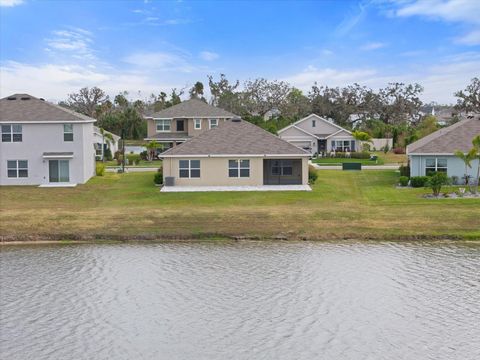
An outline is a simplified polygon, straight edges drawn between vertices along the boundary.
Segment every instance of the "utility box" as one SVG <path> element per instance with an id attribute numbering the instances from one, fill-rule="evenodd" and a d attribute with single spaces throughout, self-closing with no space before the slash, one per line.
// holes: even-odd
<path id="1" fill-rule="evenodd" d="M 165 177 L 165 184 L 163 185 L 168 186 L 174 186 L 175 184 L 175 177 L 174 177 L 169 176 Z"/>
<path id="2" fill-rule="evenodd" d="M 342 166 L 342 170 L 362 170 L 362 164 L 360 163 L 356 163 L 353 162 L 349 163 L 343 163 Z"/>

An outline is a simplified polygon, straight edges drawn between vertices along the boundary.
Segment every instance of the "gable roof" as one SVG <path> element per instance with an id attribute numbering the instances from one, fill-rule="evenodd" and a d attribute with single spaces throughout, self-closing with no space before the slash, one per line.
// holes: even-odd
<path id="1" fill-rule="evenodd" d="M 198 99 L 193 98 L 182 102 L 181 103 L 162 110 L 161 111 L 152 113 L 145 116 L 145 117 L 150 118 L 188 118 L 197 117 L 201 118 L 210 117 L 225 117 L 230 118 L 235 116 L 235 115 L 223 109 L 210 105 L 203 101 Z"/>
<path id="2" fill-rule="evenodd" d="M 115 141 L 117 141 L 122 138 L 121 137 L 113 133 L 106 130 L 104 130 L 104 132 L 109 134 L 113 137 Z M 100 127 L 94 126 L 94 133 L 100 136 L 102 136 Z"/>
<path id="3" fill-rule="evenodd" d="M 54 104 L 50 103 L 27 94 L 16 94 L 0 99 L 0 123 L 20 123 L 65 122 L 95 122 L 96 120 L 87 116 Z"/>
<path id="4" fill-rule="evenodd" d="M 342 130 L 347 132 L 351 134 L 351 132 L 336 124 L 316 114 L 313 113 L 299 120 L 294 123 L 289 125 L 282 129 L 278 131 L 279 134 L 284 131 L 292 127 L 294 127 L 298 128 L 296 125 L 309 119 L 312 117 L 314 117 L 318 120 L 322 121 L 337 128 L 338 130 Z M 316 135 L 312 134 L 309 132 L 304 130 L 304 132 L 308 134 L 318 138 L 318 134 Z"/>
<path id="5" fill-rule="evenodd" d="M 457 150 L 464 152 L 468 152 L 472 147 L 472 140 L 475 136 L 480 135 L 480 117 L 463 120 L 448 127 L 438 130 L 407 146 L 407 154 L 452 154 Z"/>
<path id="6" fill-rule="evenodd" d="M 164 152 L 161 157 L 201 156 L 230 155 L 255 155 L 259 156 L 270 155 L 310 156 L 309 153 L 299 148 L 253 124 L 244 120 L 236 119 L 234 120 L 229 120 L 217 127 L 209 130 L 191 139 Z"/>

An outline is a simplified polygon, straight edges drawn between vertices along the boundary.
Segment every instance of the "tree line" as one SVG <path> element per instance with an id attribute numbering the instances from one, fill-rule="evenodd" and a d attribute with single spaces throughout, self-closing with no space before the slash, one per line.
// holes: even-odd
<path id="1" fill-rule="evenodd" d="M 337 124 L 348 129 L 360 130 L 368 133 L 373 137 L 393 137 L 396 146 L 404 146 L 436 130 L 438 126 L 436 119 L 420 111 L 424 105 L 420 98 L 424 88 L 418 84 L 391 83 L 377 91 L 357 83 L 343 87 L 329 87 L 314 83 L 309 91 L 305 93 L 286 82 L 261 78 L 245 81 L 241 88 L 239 80 L 231 81 L 222 73 L 217 80 L 208 75 L 210 99 L 206 99 L 203 82 L 198 81 L 189 89 L 173 89 L 168 93 L 151 94 L 147 99 L 130 101 L 127 92 L 121 92 L 112 99 L 98 87 L 80 89 L 78 93 L 72 93 L 59 104 L 96 119 L 98 126 L 114 133 L 122 135 L 127 139 L 143 139 L 146 135 L 146 123 L 143 119 L 143 115 L 161 110 L 180 103 L 184 95 L 202 100 L 231 112 L 274 133 L 280 129 L 311 113 L 331 119 Z M 466 113 L 480 113 L 480 78 L 473 78 L 466 88 L 455 93 L 458 100 L 455 108 Z"/>

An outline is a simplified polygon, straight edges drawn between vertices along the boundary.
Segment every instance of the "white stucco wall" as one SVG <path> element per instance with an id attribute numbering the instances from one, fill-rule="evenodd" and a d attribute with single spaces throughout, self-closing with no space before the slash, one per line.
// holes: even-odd
<path id="1" fill-rule="evenodd" d="M 94 175 L 95 171 L 93 128 L 93 123 L 73 123 L 73 127 L 74 141 L 65 143 L 63 135 L 63 123 L 38 123 L 36 124 L 22 124 L 22 142 L 0 142 L 0 185 L 37 185 L 49 183 L 49 166 L 48 159 L 43 158 L 43 152 L 73 152 L 73 158 L 69 159 L 70 183 L 75 183 L 80 184 L 84 183 Z M 7 178 L 7 160 L 28 160 L 28 178 Z"/>
<path id="2" fill-rule="evenodd" d="M 448 155 L 439 155 L 435 156 L 425 155 L 409 155 L 410 163 L 410 176 L 426 176 L 425 167 L 427 158 L 443 158 L 447 159 L 447 174 L 449 177 L 456 176 L 461 179 L 465 173 L 465 165 L 463 161 L 456 156 Z M 472 176 L 476 176 L 478 167 L 478 160 L 476 160 L 471 163 L 472 167 L 467 169 L 467 174 Z"/>

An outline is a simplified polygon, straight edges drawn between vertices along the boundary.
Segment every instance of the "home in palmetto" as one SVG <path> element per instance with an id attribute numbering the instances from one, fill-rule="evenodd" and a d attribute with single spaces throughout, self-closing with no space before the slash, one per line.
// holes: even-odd
<path id="1" fill-rule="evenodd" d="M 210 105 L 203 101 L 195 98 L 193 98 L 170 107 L 156 112 L 148 113 L 144 116 L 147 122 L 147 136 L 144 140 L 151 141 L 155 141 L 160 145 L 162 149 L 167 149 L 175 146 L 210 129 L 220 126 L 226 121 L 234 117 L 235 115 L 223 109 Z"/>
<path id="2" fill-rule="evenodd" d="M 189 191 L 256 190 L 311 190 L 308 184 L 308 160 L 311 154 L 270 133 L 247 121 L 237 118 L 233 118 L 224 122 L 219 126 L 208 130 L 180 144 L 169 149 L 160 155 L 163 160 L 164 191 Z"/>
<path id="3" fill-rule="evenodd" d="M 308 151 L 314 154 L 328 154 L 332 152 L 352 152 L 359 151 L 360 146 L 355 139 L 351 132 L 330 121 L 315 114 L 311 114 L 278 131 L 278 136 L 283 139 L 300 148 Z"/>
<path id="4" fill-rule="evenodd" d="M 0 154 L 0 185 L 72 186 L 84 183 L 95 174 L 94 124 L 96 120 L 89 117 L 50 103 L 27 94 L 16 94 L 0 99 L 0 125 L 1 131 Z"/>
<path id="5" fill-rule="evenodd" d="M 480 165 L 478 160 L 473 160 L 470 167 L 466 167 L 464 161 L 455 155 L 455 151 L 466 153 L 473 147 L 472 142 L 474 137 L 480 135 L 480 116 L 465 119 L 450 126 L 438 130 L 407 146 L 407 153 L 409 160 L 411 176 L 424 176 L 434 172 L 444 172 L 450 177 L 456 177 L 461 184 L 463 176 L 468 175 L 472 180 L 476 177 L 478 166 Z"/>

